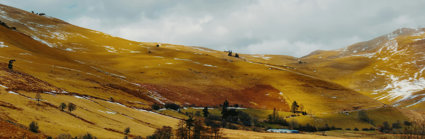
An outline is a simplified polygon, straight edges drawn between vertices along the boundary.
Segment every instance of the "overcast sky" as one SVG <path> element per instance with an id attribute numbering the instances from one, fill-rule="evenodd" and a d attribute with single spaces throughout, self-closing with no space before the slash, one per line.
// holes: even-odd
<path id="1" fill-rule="evenodd" d="M 421 0 L 304 0 L 212 0 L 205 1 L 201 0 L 0 0 L 0 3 L 30 11 L 43 12 L 51 16 L 62 19 L 73 24 L 132 40 L 150 42 L 161 42 L 206 47 L 218 50 L 231 50 L 242 53 L 271 54 L 279 54 L 297 56 L 302 56 L 318 49 L 328 50 L 341 48 L 356 42 L 368 40 L 387 33 L 402 27 L 408 27 L 412 28 L 425 27 L 425 1 Z"/>

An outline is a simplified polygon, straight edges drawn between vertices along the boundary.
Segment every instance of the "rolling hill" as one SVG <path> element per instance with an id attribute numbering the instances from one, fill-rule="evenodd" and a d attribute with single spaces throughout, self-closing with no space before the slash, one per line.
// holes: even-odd
<path id="1" fill-rule="evenodd" d="M 79 27 L 49 16 L 43 16 L 0 4 L 0 20 L 3 24 L 0 28 L 0 120 L 20 125 L 26 125 L 35 120 L 46 130 L 41 129 L 45 135 L 56 136 L 64 132 L 78 135 L 90 132 L 101 138 L 120 138 L 124 136 L 123 129 L 130 126 L 133 131 L 130 136 L 151 135 L 156 129 L 166 125 L 175 127 L 179 119 L 149 111 L 152 104 L 176 103 L 185 106 L 216 106 L 226 100 L 244 107 L 260 109 L 276 109 L 288 112 L 292 102 L 297 100 L 309 113 L 318 115 L 363 109 L 382 108 L 386 103 L 421 111 L 424 91 L 423 58 L 424 51 L 423 42 L 424 34 L 422 29 L 401 29 L 373 40 L 352 45 L 344 49 L 329 51 L 317 51 L 301 58 L 276 55 L 253 55 L 241 54 L 239 58 L 227 56 L 227 52 L 218 51 L 207 48 L 149 42 L 137 42 L 116 37 L 96 31 Z M 60 111 L 57 107 L 62 103 L 75 103 L 79 111 L 71 112 Z M 16 60 L 13 70 L 8 69 L 8 60 Z M 42 100 L 39 105 L 34 99 L 37 93 L 41 94 Z"/>

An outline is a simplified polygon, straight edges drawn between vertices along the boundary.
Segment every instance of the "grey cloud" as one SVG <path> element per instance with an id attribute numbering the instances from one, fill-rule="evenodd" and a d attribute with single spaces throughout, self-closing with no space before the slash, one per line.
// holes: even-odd
<path id="1" fill-rule="evenodd" d="M 30 0 L 20 1 L 0 0 L 1 3 L 28 10 L 40 11 L 77 25 L 97 30 L 136 41 L 163 42 L 207 47 L 219 50 L 228 49 L 244 53 L 279 54 L 298 56 L 303 56 L 317 49 L 338 49 L 359 41 L 365 41 L 390 32 L 401 27 L 409 27 L 413 28 L 424 27 L 425 21 L 425 1 L 415 0 L 408 1 L 394 0 L 347 0 L 343 1 L 337 0 L 320 0 L 316 1 L 308 0 L 269 0 L 265 1 L 255 0 L 221 0 L 217 1 L 197 0 L 186 0 L 182 1 L 164 0 L 75 0 Z"/>

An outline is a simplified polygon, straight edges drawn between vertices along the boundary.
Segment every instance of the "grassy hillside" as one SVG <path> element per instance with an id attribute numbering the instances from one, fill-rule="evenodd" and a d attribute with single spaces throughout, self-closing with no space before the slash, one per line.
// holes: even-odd
<path id="1" fill-rule="evenodd" d="M 84 134 L 88 132 L 100 138 L 123 138 L 123 130 L 127 127 L 131 128 L 130 136 L 146 136 L 152 134 L 156 129 L 165 125 L 175 127 L 179 119 L 186 117 L 173 111 L 166 111 L 160 114 L 149 111 L 152 104 L 175 103 L 186 106 L 217 106 L 225 100 L 249 108 L 245 112 L 264 120 L 274 107 L 287 114 L 293 101 L 297 101 L 307 112 L 336 125 L 343 125 L 346 119 L 353 125 L 367 127 L 371 125 L 360 122 L 356 117 L 342 116 L 338 113 L 342 111 L 354 112 L 360 109 L 366 109 L 378 116 L 396 115 L 382 119 L 392 121 L 407 119 L 398 111 L 379 111 L 383 104 L 393 102 L 375 99 L 373 94 L 367 92 L 368 88 L 357 85 L 366 77 L 367 73 L 377 72 L 369 68 L 372 60 L 357 56 L 345 57 L 335 57 L 339 51 L 319 52 L 300 59 L 288 56 L 266 55 L 249 55 L 241 54 L 239 58 L 227 56 L 227 53 L 204 48 L 169 44 L 163 44 L 131 41 L 116 37 L 92 30 L 79 27 L 49 16 L 41 16 L 0 4 L 0 20 L 6 24 L 0 27 L 0 121 L 9 121 L 18 125 L 26 126 L 33 121 L 37 121 L 42 132 L 40 136 L 56 136 L 63 133 L 68 133 L 74 136 Z M 71 112 L 58 110 L 60 103 L 75 103 L 78 109 Z M 305 116 L 297 119 L 300 123 L 306 123 L 316 119 Z M 16 60 L 13 70 L 8 69 L 8 60 Z M 39 92 L 43 100 L 38 105 L 34 98 Z M 230 131 L 228 137 L 235 137 L 234 132 Z M 327 56 L 326 61 L 318 58 Z M 270 135 L 257 135 L 265 138 Z M 173 118 L 165 115 L 171 115 L 177 118 Z M 388 63 L 380 63 L 384 66 Z"/>

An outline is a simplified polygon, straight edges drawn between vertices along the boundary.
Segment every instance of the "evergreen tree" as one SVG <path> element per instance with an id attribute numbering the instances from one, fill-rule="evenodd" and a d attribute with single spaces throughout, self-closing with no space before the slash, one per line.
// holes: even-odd
<path id="1" fill-rule="evenodd" d="M 62 112 L 66 107 L 66 104 L 65 103 L 61 103 L 59 107 Z"/>
<path id="2" fill-rule="evenodd" d="M 291 111 L 292 113 L 296 113 L 299 107 L 299 106 L 296 101 L 294 101 L 291 106 Z"/>
<path id="3" fill-rule="evenodd" d="M 203 115 L 206 119 L 207 118 L 209 114 L 208 107 L 204 107 L 203 111 Z"/>
<path id="4" fill-rule="evenodd" d="M 69 102 L 68 107 L 69 112 L 71 112 L 75 110 L 76 109 L 76 105 L 72 103 L 70 103 Z"/>
<path id="5" fill-rule="evenodd" d="M 228 56 L 232 56 L 232 51 L 228 51 Z"/>
<path id="6" fill-rule="evenodd" d="M 130 133 L 130 128 L 128 127 L 124 130 L 124 134 L 127 135 Z"/>
<path id="7" fill-rule="evenodd" d="M 193 116 L 189 116 L 189 117 L 186 121 L 185 119 L 186 124 L 185 122 L 186 126 L 187 130 L 188 128 L 188 135 L 190 138 L 191 127 L 193 127 L 194 123 L 194 121 L 192 117 Z"/>
<path id="8" fill-rule="evenodd" d="M 227 118 L 228 116 L 228 110 L 229 102 L 226 100 L 225 100 L 222 107 L 222 113 L 221 111 L 222 117 L 223 120 Z"/>
<path id="9" fill-rule="evenodd" d="M 39 132 L 39 128 L 37 123 L 33 121 L 34 122 L 31 122 L 29 126 L 29 130 L 32 132 L 37 133 Z"/>
<path id="10" fill-rule="evenodd" d="M 13 70 L 13 62 L 17 61 L 15 60 L 9 60 L 8 68 L 11 70 Z"/>

